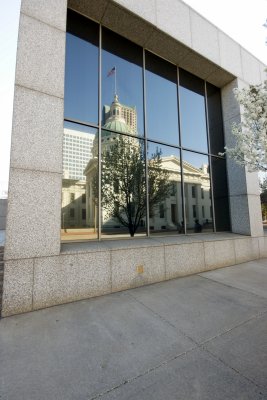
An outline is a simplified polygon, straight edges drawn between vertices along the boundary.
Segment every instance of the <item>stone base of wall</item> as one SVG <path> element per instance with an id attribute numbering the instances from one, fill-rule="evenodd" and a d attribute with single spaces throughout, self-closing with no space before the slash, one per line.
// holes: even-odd
<path id="1" fill-rule="evenodd" d="M 115 240 L 89 243 L 68 244 L 62 245 L 61 254 L 57 256 L 5 261 L 3 302 L 2 317 L 8 316 L 102 295 L 175 278 L 237 264 L 251 260 L 267 257 L 267 237 L 254 237 L 242 236 L 229 233 L 203 234 L 187 236 L 165 237 L 159 237 L 143 239 Z"/>

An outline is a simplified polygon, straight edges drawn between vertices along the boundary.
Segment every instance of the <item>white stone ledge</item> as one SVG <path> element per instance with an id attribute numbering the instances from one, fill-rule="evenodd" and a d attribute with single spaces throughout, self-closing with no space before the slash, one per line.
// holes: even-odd
<path id="1" fill-rule="evenodd" d="M 240 239 L 248 238 L 248 236 L 240 235 L 229 232 L 223 232 L 221 233 L 208 233 L 185 235 L 167 236 L 163 236 L 140 238 L 112 239 L 108 240 L 96 241 L 74 243 L 63 243 L 61 246 L 61 254 L 78 254 L 99 252 L 108 250 L 113 251 L 125 249 L 143 248 L 164 246 L 179 245 L 202 242 Z"/>
<path id="2" fill-rule="evenodd" d="M 219 268 L 233 265 L 267 256 L 267 236 L 253 237 L 230 233 L 198 234 L 178 236 L 128 239 L 122 240 L 107 240 L 100 242 L 95 242 L 63 244 L 60 255 L 48 257 L 44 256 L 6 262 L 7 267 L 4 274 L 4 291 L 2 316 L 7 316 L 103 295 L 124 290 Z"/>

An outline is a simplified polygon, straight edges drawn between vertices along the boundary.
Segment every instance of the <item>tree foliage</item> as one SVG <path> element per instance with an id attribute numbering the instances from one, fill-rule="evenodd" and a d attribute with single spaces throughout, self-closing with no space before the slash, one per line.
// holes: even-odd
<path id="1" fill-rule="evenodd" d="M 120 136 L 113 138 L 107 149 L 103 148 L 102 159 L 102 206 L 105 211 L 107 216 L 112 217 L 118 220 L 120 224 L 128 228 L 130 235 L 134 236 L 142 220 L 146 217 L 147 207 L 146 195 L 145 152 L 144 146 L 135 137 Z M 155 206 L 166 199 L 170 192 L 171 185 L 169 179 L 169 173 L 162 168 L 162 161 L 161 152 L 157 149 L 148 161 L 149 199 L 149 203 L 150 213 L 153 213 Z"/>
<path id="2" fill-rule="evenodd" d="M 233 124 L 232 132 L 236 140 L 236 144 L 234 148 L 225 148 L 227 154 L 234 159 L 240 164 L 248 166 L 249 171 L 267 171 L 267 80 L 261 85 L 251 85 L 247 88 L 241 90 L 235 89 L 234 93 L 237 100 L 243 108 L 242 119 L 240 124 Z"/>
<path id="3" fill-rule="evenodd" d="M 261 201 L 262 217 L 263 221 L 266 221 L 267 219 L 267 179 L 266 177 L 261 181 L 259 182 L 260 190 L 261 191 L 260 196 Z"/>

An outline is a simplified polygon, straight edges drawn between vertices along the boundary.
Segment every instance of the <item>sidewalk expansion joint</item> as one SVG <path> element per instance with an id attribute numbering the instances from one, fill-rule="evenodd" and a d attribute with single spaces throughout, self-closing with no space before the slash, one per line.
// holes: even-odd
<path id="1" fill-rule="evenodd" d="M 243 292 L 247 294 L 251 294 L 255 296 L 260 298 L 261 299 L 267 300 L 266 297 L 264 297 L 260 295 L 246 289 L 241 288 L 222 282 L 219 281 L 205 276 L 203 276 L 200 274 L 195 274 L 199 277 L 208 280 L 212 281 L 212 282 L 220 284 L 229 288 L 238 290 Z M 228 267 L 227 267 L 225 268 L 230 268 Z"/>
<path id="2" fill-rule="evenodd" d="M 131 378 L 127 379 L 115 386 L 103 392 L 99 393 L 94 396 L 87 399 L 88 400 L 95 400 L 100 398 L 105 395 L 114 391 L 125 385 L 133 382 L 138 379 L 143 377 L 155 371 L 165 365 L 183 356 L 185 356 L 195 350 L 198 347 L 194 347 L 181 353 L 156 365 L 156 366 L 150 368 L 142 373 Z"/>
<path id="3" fill-rule="evenodd" d="M 229 333 L 237 328 L 246 324 L 255 319 L 259 318 L 263 316 L 267 313 L 267 309 L 264 311 L 260 311 L 256 314 L 247 319 L 228 329 L 220 333 L 219 334 L 205 340 L 198 344 L 201 346 L 202 346 L 216 339 L 228 334 Z"/>
<path id="4" fill-rule="evenodd" d="M 203 346 L 202 350 L 206 352 L 216 360 L 221 363 L 226 367 L 230 369 L 235 373 L 239 375 L 250 383 L 255 386 L 260 390 L 259 394 L 262 395 L 264 395 L 265 394 L 261 392 L 262 389 L 266 389 L 267 388 L 261 385 L 260 385 L 252 379 L 248 377 L 242 373 L 237 369 L 233 367 L 229 364 L 227 363 L 211 351 L 209 350 L 204 346 Z"/>
<path id="5" fill-rule="evenodd" d="M 141 305 L 147 310 L 157 317 L 162 321 L 167 324 L 171 327 L 175 329 L 175 331 L 179 333 L 187 339 L 191 341 L 195 346 L 199 346 L 199 343 L 195 341 L 192 337 L 188 336 L 186 333 L 181 330 L 176 326 L 152 309 L 129 293 L 125 293 L 125 295 L 126 295 L 134 300 L 139 304 Z"/>
<path id="6" fill-rule="evenodd" d="M 166 323 L 187 339 L 191 341 L 192 343 L 198 347 L 201 347 L 207 343 L 208 343 L 227 334 L 237 328 L 244 325 L 257 318 L 259 318 L 267 313 L 267 306 L 265 311 L 260 311 L 249 318 L 245 320 L 244 320 L 228 329 L 218 334 L 203 341 L 198 342 L 179 328 L 173 324 L 168 320 L 167 320 L 159 314 L 136 298 L 132 295 L 128 293 L 124 293 L 129 297 L 130 297 L 134 300 L 139 304 Z"/>
<path id="7" fill-rule="evenodd" d="M 166 323 L 180 333 L 186 338 L 191 341 L 194 346 L 192 348 L 161 362 L 153 367 L 152 367 L 140 374 L 125 380 L 117 385 L 103 392 L 97 394 L 92 397 L 88 398 L 88 400 L 95 400 L 118 389 L 123 386 L 133 382 L 153 372 L 175 360 L 192 352 L 198 349 L 206 352 L 212 356 L 216 361 L 221 363 L 225 366 L 241 376 L 260 390 L 264 389 L 264 387 L 260 386 L 256 382 L 244 375 L 239 371 L 233 367 L 229 365 L 222 360 L 205 347 L 205 343 L 206 344 L 215 339 L 220 337 L 245 324 L 256 318 L 258 318 L 267 313 L 267 310 L 259 313 L 231 328 L 226 331 L 219 334 L 200 343 L 197 342 L 183 332 L 169 321 L 167 320 L 133 296 L 128 293 L 124 295 L 126 295 L 134 300 L 141 305 L 146 309 Z M 261 391 L 258 394 L 263 395 Z"/>

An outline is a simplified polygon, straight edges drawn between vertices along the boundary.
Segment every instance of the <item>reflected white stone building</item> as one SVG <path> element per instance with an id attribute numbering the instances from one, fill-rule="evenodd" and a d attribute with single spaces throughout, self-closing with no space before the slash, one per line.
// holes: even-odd
<path id="1" fill-rule="evenodd" d="M 198 168 L 185 161 L 184 160 L 183 165 L 184 187 L 186 199 L 186 219 L 188 229 L 193 231 L 196 218 L 204 227 L 210 225 L 212 221 L 212 213 L 210 197 L 210 178 L 207 165 L 203 165 Z M 169 179 L 172 184 L 172 189 L 169 196 L 162 202 L 156 205 L 150 213 L 149 222 L 150 229 L 153 231 L 179 231 L 179 226 L 183 226 L 183 209 L 181 187 L 181 170 L 180 159 L 172 155 L 165 157 L 161 157 L 162 161 L 162 169 L 168 172 Z M 133 134 L 133 129 L 126 122 L 124 115 L 125 105 L 122 105 L 119 101 L 118 95 L 114 95 L 114 100 L 109 108 L 109 112 L 105 114 L 107 118 L 101 132 L 101 152 L 112 151 L 112 145 L 114 140 L 118 137 L 118 133 L 127 134 Z M 98 208 L 96 180 L 98 167 L 98 135 L 96 135 L 92 152 L 92 157 L 89 161 L 84 171 L 86 178 L 86 223 L 87 227 L 96 229 L 96 224 Z M 102 228 L 106 230 L 117 230 L 124 228 L 117 219 L 110 217 L 103 206 L 102 213 Z M 135 136 L 131 137 L 124 135 L 128 143 L 130 139 L 131 146 L 139 146 L 138 140 Z M 141 221 L 140 227 L 144 228 L 146 225 L 146 216 Z"/>

